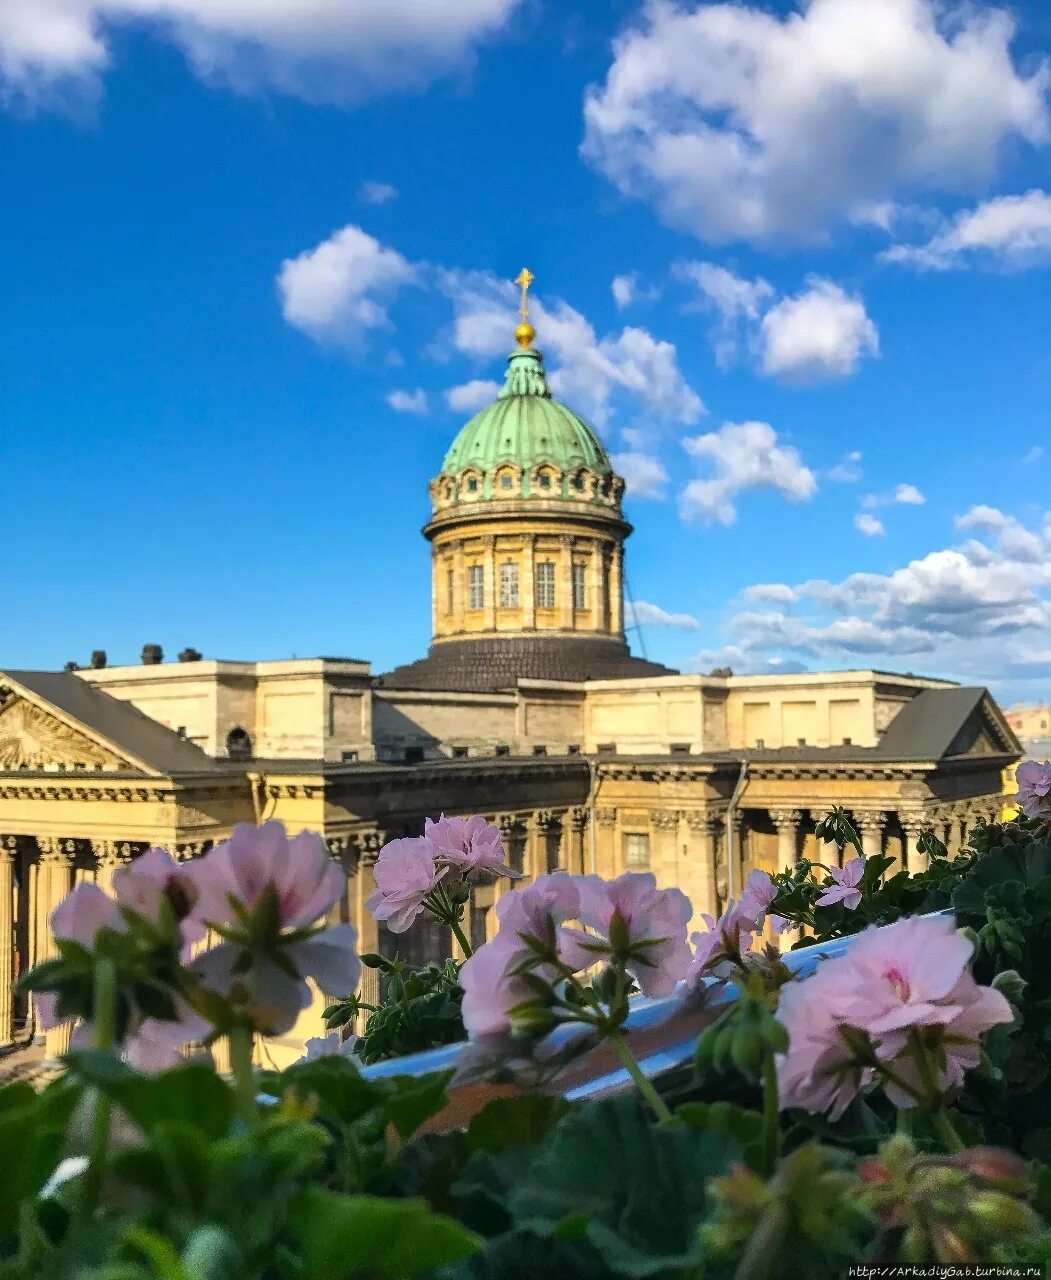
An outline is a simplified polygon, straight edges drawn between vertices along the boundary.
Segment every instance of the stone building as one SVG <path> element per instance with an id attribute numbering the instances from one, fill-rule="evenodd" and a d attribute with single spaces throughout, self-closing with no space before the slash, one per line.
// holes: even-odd
<path id="1" fill-rule="evenodd" d="M 1019 757 L 1019 742 L 987 690 L 869 670 L 784 676 L 682 675 L 629 653 L 623 613 L 624 485 L 594 431 L 551 397 L 531 325 L 522 321 L 501 395 L 461 429 L 430 488 L 433 641 L 424 659 L 376 676 L 365 661 L 338 658 L 254 663 L 207 660 L 191 649 L 167 663 L 157 645 L 144 648 L 142 665 L 109 667 L 99 652 L 86 670 L 0 672 L 0 1044 L 33 1032 L 31 1007 L 10 995 L 12 974 L 50 953 L 49 913 L 76 880 L 109 880 L 114 869 L 154 843 L 190 859 L 228 835 L 236 822 L 272 819 L 321 832 L 350 877 L 341 917 L 358 925 L 363 948 L 423 958 L 436 943 L 426 930 L 387 936 L 364 911 L 376 855 L 386 839 L 419 832 L 427 815 L 484 813 L 501 825 L 511 862 L 530 876 L 558 869 L 607 875 L 644 867 L 688 892 L 697 912 L 716 912 L 753 867 L 783 867 L 814 847 L 814 825 L 834 803 L 852 810 L 868 853 L 884 851 L 913 868 L 917 834 L 930 825 L 954 851 L 976 821 L 997 816 L 1002 770 Z M 480 886 L 471 905 L 470 932 L 476 942 L 490 931 L 497 886 Z M 287 1059 L 320 1027 L 318 1001 L 274 1053 Z M 48 1033 L 47 1054 L 62 1052 L 62 1032 Z"/>

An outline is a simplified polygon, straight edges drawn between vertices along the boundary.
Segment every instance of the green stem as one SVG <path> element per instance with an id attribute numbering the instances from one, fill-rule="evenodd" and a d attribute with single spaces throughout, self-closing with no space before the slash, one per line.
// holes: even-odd
<path id="1" fill-rule="evenodd" d="M 230 1030 L 228 1037 L 235 1094 L 237 1115 L 247 1124 L 252 1124 L 257 1114 L 256 1090 L 253 1061 L 254 1035 L 252 1029 L 244 1024 L 238 1024 Z"/>
<path id="2" fill-rule="evenodd" d="M 660 1123 L 670 1123 L 673 1119 L 671 1111 L 656 1090 L 651 1081 L 646 1078 L 629 1046 L 619 1032 L 613 1031 L 607 1036 L 622 1065 L 634 1081 L 640 1093 L 648 1102 Z"/>
<path id="3" fill-rule="evenodd" d="M 913 1133 L 913 1125 L 914 1113 L 912 1108 L 899 1108 L 897 1112 L 897 1121 L 896 1132 L 910 1138 Z"/>
<path id="4" fill-rule="evenodd" d="M 101 1091 L 93 1090 L 92 1113 L 88 1162 L 77 1207 L 77 1223 L 83 1227 L 90 1223 L 97 1209 L 101 1195 L 104 1171 L 109 1148 L 111 1109 L 110 1100 Z M 106 1052 L 112 1051 L 116 1041 L 117 1006 L 118 999 L 116 970 L 111 960 L 100 958 L 95 967 L 93 983 L 93 1006 L 94 1048 Z"/>
<path id="5" fill-rule="evenodd" d="M 780 1142 L 779 1103 L 777 1075 L 773 1051 L 767 1050 L 763 1064 L 763 1164 L 765 1176 L 769 1177 L 773 1175 L 776 1165 Z"/>
<path id="6" fill-rule="evenodd" d="M 965 1144 L 957 1132 L 944 1108 L 939 1106 L 931 1115 L 933 1125 L 938 1135 L 948 1151 L 954 1153 L 964 1150 Z"/>
<path id="7" fill-rule="evenodd" d="M 450 918 L 449 922 L 451 930 L 461 947 L 466 958 L 468 958 L 473 955 L 473 949 L 469 941 L 464 933 L 458 920 L 454 918 Z"/>

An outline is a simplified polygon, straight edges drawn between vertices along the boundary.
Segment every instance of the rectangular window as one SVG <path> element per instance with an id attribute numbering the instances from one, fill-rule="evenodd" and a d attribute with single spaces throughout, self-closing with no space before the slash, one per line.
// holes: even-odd
<path id="1" fill-rule="evenodd" d="M 452 613 L 454 608 L 454 570 L 451 568 L 447 568 L 447 612 Z"/>
<path id="2" fill-rule="evenodd" d="M 649 835 L 645 833 L 624 833 L 624 858 L 625 866 L 630 869 L 648 869 L 650 865 L 650 848 Z"/>
<path id="3" fill-rule="evenodd" d="M 536 607 L 541 608 L 555 608 L 555 566 L 553 562 L 542 561 L 537 563 L 535 568 L 536 576 Z"/>
<path id="4" fill-rule="evenodd" d="M 482 565 L 471 565 L 468 571 L 469 609 L 481 609 L 484 605 L 484 569 Z"/>
<path id="5" fill-rule="evenodd" d="M 500 566 L 500 607 L 505 608 L 516 608 L 519 603 L 519 588 L 518 565 L 513 563 L 505 563 Z"/>
<path id="6" fill-rule="evenodd" d="M 587 608 L 586 589 L 586 568 L 585 564 L 574 563 L 572 567 L 572 588 L 573 608 L 577 610 L 583 610 Z"/>

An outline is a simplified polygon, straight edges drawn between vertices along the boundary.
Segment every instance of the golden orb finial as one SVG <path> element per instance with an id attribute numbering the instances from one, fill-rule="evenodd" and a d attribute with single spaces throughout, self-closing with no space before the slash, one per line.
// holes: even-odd
<path id="1" fill-rule="evenodd" d="M 515 335 L 516 341 L 520 347 L 527 348 L 531 346 L 535 336 L 535 329 L 529 322 L 528 299 L 528 291 L 535 278 L 528 268 L 523 267 L 514 283 L 521 288 L 521 296 L 520 313 L 523 321 L 515 328 Z"/>

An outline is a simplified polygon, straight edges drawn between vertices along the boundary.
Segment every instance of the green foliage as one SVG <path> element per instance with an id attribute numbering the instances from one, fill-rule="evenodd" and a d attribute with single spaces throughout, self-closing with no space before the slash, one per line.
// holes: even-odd
<path id="1" fill-rule="evenodd" d="M 356 996 L 341 1001 L 325 1009 L 326 1024 L 331 1030 L 345 1026 L 358 1015 L 359 1010 L 372 1008 L 364 1029 L 354 1050 L 365 1065 L 464 1040 L 466 1035 L 460 1011 L 462 991 L 459 985 L 457 964 L 452 959 L 411 970 L 400 960 L 389 960 L 374 953 L 362 957 L 363 963 L 387 975 L 387 994 L 382 1004 L 374 1008 L 362 1005 Z"/>

